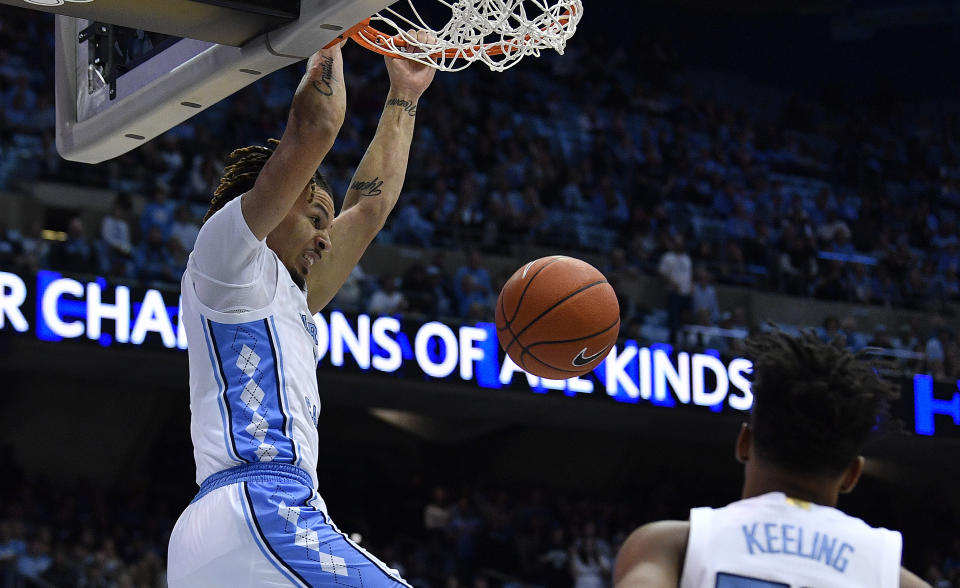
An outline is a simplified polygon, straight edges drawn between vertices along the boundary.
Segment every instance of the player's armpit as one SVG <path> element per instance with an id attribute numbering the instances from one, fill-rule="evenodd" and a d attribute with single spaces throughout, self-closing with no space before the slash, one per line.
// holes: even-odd
<path id="1" fill-rule="evenodd" d="M 660 521 L 645 525 L 632 533 L 621 548 L 618 554 L 614 571 L 614 583 L 616 588 L 677 588 L 681 575 L 690 523 L 682 521 Z"/>
<path id="2" fill-rule="evenodd" d="M 901 568 L 900 577 L 900 588 L 932 588 L 931 585 L 905 568 Z"/>

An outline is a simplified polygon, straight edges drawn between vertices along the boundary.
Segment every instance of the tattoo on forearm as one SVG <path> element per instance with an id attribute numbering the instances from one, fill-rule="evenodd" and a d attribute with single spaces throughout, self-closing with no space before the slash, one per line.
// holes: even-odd
<path id="1" fill-rule="evenodd" d="M 331 83 L 333 76 L 333 65 L 334 61 L 332 57 L 326 56 L 321 58 L 321 80 L 312 80 L 313 87 L 321 94 L 325 96 L 329 96 L 333 95 L 333 89 Z"/>
<path id="2" fill-rule="evenodd" d="M 376 196 L 382 193 L 381 188 L 384 182 L 378 178 L 378 176 L 371 180 L 355 180 L 351 186 L 351 189 L 359 191 L 362 196 Z"/>
<path id="3" fill-rule="evenodd" d="M 401 108 L 412 117 L 417 115 L 417 104 L 411 101 L 393 98 L 387 101 L 387 106 L 396 106 Z"/>

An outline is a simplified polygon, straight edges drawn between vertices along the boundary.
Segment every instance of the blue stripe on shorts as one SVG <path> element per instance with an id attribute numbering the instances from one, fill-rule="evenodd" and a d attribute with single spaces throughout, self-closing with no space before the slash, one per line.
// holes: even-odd
<path id="1" fill-rule="evenodd" d="M 311 487 L 287 478 L 278 478 L 271 480 L 249 480 L 243 483 L 243 498 L 253 518 L 252 531 L 258 543 L 283 567 L 284 572 L 313 587 L 404 588 L 409 586 L 398 575 L 386 571 L 387 567 L 354 545 L 333 526 L 326 513 L 312 505 L 314 493 Z"/>

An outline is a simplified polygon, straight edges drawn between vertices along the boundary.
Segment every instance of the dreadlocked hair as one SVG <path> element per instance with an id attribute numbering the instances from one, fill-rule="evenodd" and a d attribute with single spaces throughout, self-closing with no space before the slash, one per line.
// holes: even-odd
<path id="1" fill-rule="evenodd" d="M 889 403 L 898 396 L 896 386 L 878 376 L 875 364 L 846 349 L 839 340 L 823 342 L 810 330 L 793 337 L 779 329 L 753 336 L 746 341 L 747 354 L 753 361 L 752 389 L 754 402 L 751 418 L 755 447 L 760 457 L 781 466 L 801 473 L 839 475 L 859 455 L 871 432 L 883 428 L 897 428 L 889 413 Z"/>
<path id="2" fill-rule="evenodd" d="M 277 139 L 269 138 L 266 146 L 254 145 L 236 149 L 229 154 L 223 174 L 215 191 L 208 210 L 203 219 L 204 223 L 215 213 L 224 207 L 228 202 L 252 189 L 261 171 L 279 143 Z M 332 189 L 323 174 L 318 170 L 314 175 L 313 180 L 318 186 L 332 196 Z"/>

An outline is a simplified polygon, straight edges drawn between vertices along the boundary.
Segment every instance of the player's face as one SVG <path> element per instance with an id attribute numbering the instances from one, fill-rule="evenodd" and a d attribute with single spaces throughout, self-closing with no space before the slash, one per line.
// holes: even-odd
<path id="1" fill-rule="evenodd" d="M 333 219 L 333 204 L 331 196 L 311 182 L 304 190 L 297 202 L 285 218 L 268 237 L 268 244 L 278 255 L 289 271 L 295 283 L 302 288 L 305 288 L 306 278 L 315 264 L 320 261 L 323 255 L 331 250 L 329 230 Z"/>

